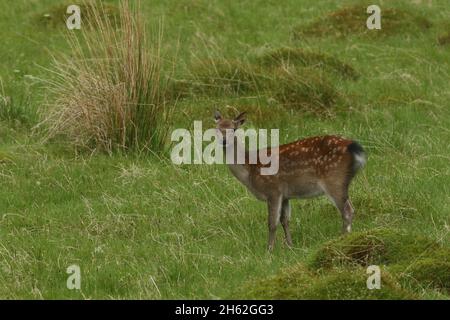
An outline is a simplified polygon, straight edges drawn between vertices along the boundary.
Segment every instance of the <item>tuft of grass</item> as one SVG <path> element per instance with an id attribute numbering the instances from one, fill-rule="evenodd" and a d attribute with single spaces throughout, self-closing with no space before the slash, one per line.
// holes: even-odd
<path id="1" fill-rule="evenodd" d="M 23 125 L 28 126 L 36 122 L 37 116 L 35 108 L 32 108 L 32 104 L 30 100 L 30 96 L 26 93 L 20 97 L 13 97 L 6 94 L 4 89 L 2 80 L 0 78 L 0 120 L 6 121 L 14 125 Z"/>
<path id="2" fill-rule="evenodd" d="M 60 4 L 49 8 L 43 12 L 35 15 L 35 19 L 40 25 L 48 27 L 58 27 L 65 28 L 67 19 L 71 14 L 67 13 L 68 4 Z M 109 21 L 113 26 L 117 26 L 120 22 L 120 8 L 116 5 L 105 3 L 101 3 L 102 10 L 102 14 L 99 18 L 103 19 L 105 23 Z M 91 9 L 95 2 L 91 0 L 92 1 L 87 1 L 75 3 L 70 3 L 79 6 L 82 14 L 82 25 L 96 26 L 96 21 L 97 17 Z"/>
<path id="3" fill-rule="evenodd" d="M 79 36 L 74 32 L 65 33 L 71 49 L 71 54 L 54 58 L 52 73 L 56 76 L 48 81 L 48 89 L 52 94 L 52 100 L 48 108 L 48 113 L 41 125 L 46 124 L 49 138 L 64 134 L 74 145 L 90 149 L 110 152 L 117 150 L 160 151 L 164 149 L 172 107 L 165 101 L 167 84 L 162 72 L 162 59 L 160 54 L 161 31 L 153 42 L 149 43 L 143 19 L 139 14 L 139 5 L 131 8 L 128 1 L 121 1 L 120 20 L 121 29 L 111 28 L 111 21 L 101 5 L 90 4 L 87 8 L 93 18 L 87 21 L 89 28 L 82 28 Z"/>
<path id="4" fill-rule="evenodd" d="M 312 37 L 326 37 L 324 36 L 343 37 L 353 34 L 360 35 L 387 36 L 402 33 L 414 34 L 414 33 L 428 30 L 432 25 L 428 19 L 418 14 L 413 13 L 406 9 L 388 8 L 382 7 L 382 15 L 381 30 L 369 30 L 366 25 L 366 21 L 368 17 L 366 10 L 368 6 L 362 5 L 356 5 L 338 9 L 306 25 L 300 25 L 294 28 L 293 33 L 295 38 Z"/>
<path id="5" fill-rule="evenodd" d="M 258 62 L 267 67 L 291 65 L 296 66 L 322 69 L 333 73 L 345 78 L 349 78 L 354 80 L 358 79 L 359 75 L 357 71 L 350 65 L 330 55 L 300 48 L 283 47 L 278 49 L 267 51 L 257 58 Z"/>

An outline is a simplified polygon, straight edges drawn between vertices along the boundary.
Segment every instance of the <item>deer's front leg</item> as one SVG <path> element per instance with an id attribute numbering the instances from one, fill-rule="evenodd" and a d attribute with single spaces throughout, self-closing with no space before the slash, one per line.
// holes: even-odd
<path id="1" fill-rule="evenodd" d="M 284 230 L 286 243 L 289 247 L 292 247 L 292 240 L 289 227 L 289 223 L 291 212 L 291 208 L 288 199 L 284 199 L 282 202 L 281 215 L 280 220 Z"/>
<path id="2" fill-rule="evenodd" d="M 280 217 L 280 213 L 281 209 L 282 201 L 281 197 L 273 197 L 268 199 L 267 204 L 268 202 L 268 226 L 269 230 L 268 249 L 270 251 L 272 251 L 275 243 L 276 233 L 277 224 L 278 224 Z"/>

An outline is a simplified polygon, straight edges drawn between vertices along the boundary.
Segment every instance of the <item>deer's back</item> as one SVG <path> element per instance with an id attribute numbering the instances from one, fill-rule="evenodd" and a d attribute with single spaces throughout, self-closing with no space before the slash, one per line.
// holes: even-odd
<path id="1" fill-rule="evenodd" d="M 260 175 L 260 164 L 253 167 L 251 171 L 251 183 L 253 188 L 258 191 L 266 194 L 275 193 L 282 193 L 286 198 L 301 197 L 312 197 L 322 194 L 324 190 L 324 185 L 343 185 L 350 182 L 351 176 L 351 170 L 353 161 L 353 157 L 348 148 L 354 141 L 336 136 L 324 136 L 312 137 L 285 144 L 278 147 L 279 155 L 279 170 L 277 174 L 265 176 Z"/>

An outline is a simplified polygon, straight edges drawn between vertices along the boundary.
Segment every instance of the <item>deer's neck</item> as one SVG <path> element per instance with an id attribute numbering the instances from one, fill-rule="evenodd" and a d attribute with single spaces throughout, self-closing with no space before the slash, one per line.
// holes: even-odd
<path id="1" fill-rule="evenodd" d="M 225 149 L 226 154 L 229 154 L 229 152 L 233 152 L 234 159 L 233 163 L 229 163 L 227 164 L 230 170 L 235 177 L 242 183 L 246 186 L 249 187 L 250 166 L 247 162 L 248 154 L 243 145 L 236 139 L 233 144 L 227 146 Z M 237 159 L 239 154 L 245 155 L 245 164 L 238 163 Z"/>

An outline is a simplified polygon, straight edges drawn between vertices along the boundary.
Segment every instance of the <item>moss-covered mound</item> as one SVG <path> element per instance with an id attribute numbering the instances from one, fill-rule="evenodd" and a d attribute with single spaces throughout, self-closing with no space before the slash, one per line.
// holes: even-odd
<path id="1" fill-rule="evenodd" d="M 311 257 L 310 263 L 306 266 L 299 264 L 293 267 L 282 271 L 276 275 L 265 279 L 248 282 L 236 295 L 240 297 L 254 299 L 404 299 L 427 298 L 433 296 L 432 292 L 445 296 L 450 293 L 450 248 L 442 246 L 438 243 L 425 237 L 387 229 L 375 229 L 344 236 L 323 244 Z M 381 289 L 368 290 L 367 285 L 368 275 L 365 268 L 370 265 L 378 265 L 381 269 Z"/>
<path id="2" fill-rule="evenodd" d="M 390 269 L 402 283 L 409 284 L 425 288 L 437 289 L 438 290 L 445 293 L 450 294 L 450 248 L 445 247 L 426 253 L 411 260 L 391 266 Z"/>
<path id="3" fill-rule="evenodd" d="M 368 231 L 350 234 L 328 242 L 321 246 L 313 256 L 311 266 L 315 269 L 321 269 L 333 267 L 339 267 L 343 265 L 359 265 L 366 266 L 374 264 L 380 265 L 385 264 L 392 264 L 410 260 L 425 254 L 429 254 L 440 247 L 436 242 L 421 236 L 412 235 L 387 229 L 375 229 Z"/>
<path id="4" fill-rule="evenodd" d="M 330 109 L 337 100 L 339 96 L 336 88 L 323 73 L 316 72 L 304 68 L 300 69 L 294 68 L 280 67 L 273 70 L 272 77 L 263 83 L 262 87 L 265 91 L 269 98 L 273 98 L 284 106 L 293 109 Z"/>
<path id="5" fill-rule="evenodd" d="M 294 28 L 293 33 L 296 38 L 309 37 L 313 36 L 318 37 L 330 36 L 337 37 L 342 37 L 353 34 L 359 35 L 386 36 L 395 34 L 406 33 L 411 34 L 429 29 L 432 24 L 424 17 L 409 11 L 393 8 L 387 8 L 383 7 L 381 13 L 381 30 L 369 30 L 366 25 L 366 21 L 369 16 L 367 13 L 367 5 L 357 5 L 355 6 L 347 7 L 331 12 L 307 25 L 301 25 Z"/>
<path id="6" fill-rule="evenodd" d="M 342 299 L 379 299 L 388 300 L 411 299 L 417 299 L 417 296 L 412 292 L 402 288 L 393 276 L 387 270 L 382 270 L 381 275 L 381 280 L 380 289 L 367 289 L 367 280 L 368 276 L 364 268 L 358 268 L 356 269 L 344 269 L 325 274 L 319 280 L 311 289 L 307 294 L 307 298 L 316 299 L 331 299 L 335 300 Z"/>
<path id="7" fill-rule="evenodd" d="M 180 96 L 205 95 L 252 95 L 264 98 L 291 109 L 314 110 L 314 111 L 328 109 L 337 101 L 340 95 L 325 73 L 309 68 L 299 68 L 295 66 L 273 66 L 269 68 L 258 64 L 232 60 L 220 59 L 218 60 L 206 60 L 193 65 L 190 70 L 191 74 L 188 79 L 174 82 L 174 86 L 171 91 L 176 93 Z"/>
<path id="8" fill-rule="evenodd" d="M 413 299 L 418 297 L 412 293 L 403 289 L 387 271 L 383 270 L 381 288 L 370 290 L 367 287 L 367 275 L 365 269 L 361 268 L 333 270 L 327 273 L 316 273 L 309 270 L 300 263 L 292 268 L 284 270 L 277 275 L 266 279 L 247 283 L 234 297 L 249 299 Z"/>
<path id="9" fill-rule="evenodd" d="M 450 32 L 443 34 L 438 37 L 438 44 L 442 46 L 449 45 L 450 43 Z"/>
<path id="10" fill-rule="evenodd" d="M 320 52 L 316 52 L 299 48 L 293 48 L 286 47 L 278 49 L 270 50 L 265 52 L 257 58 L 259 63 L 267 67 L 291 65 L 301 67 L 316 68 L 342 76 L 340 77 L 356 80 L 359 76 L 356 70 L 350 65 L 332 56 Z"/>
<path id="11" fill-rule="evenodd" d="M 71 3 L 80 7 L 81 19 L 82 25 L 87 26 L 91 25 L 96 19 L 94 12 L 92 8 L 98 6 L 98 12 L 100 12 L 99 18 L 109 22 L 113 25 L 118 25 L 120 22 L 120 10 L 118 6 L 111 4 L 102 3 L 101 5 L 95 5 L 88 2 L 84 3 Z M 51 7 L 44 12 L 36 16 L 36 20 L 42 25 L 49 27 L 61 27 L 66 28 L 66 21 L 71 14 L 67 13 L 68 4 L 62 4 Z"/>
<path id="12" fill-rule="evenodd" d="M 283 47 L 278 49 L 268 50 L 255 56 L 251 56 L 241 60 L 224 58 L 220 54 L 216 56 L 210 54 L 207 59 L 195 58 L 187 70 L 185 79 L 173 80 L 170 92 L 171 97 L 179 98 L 202 95 L 209 96 L 251 96 L 265 99 L 271 105 L 280 105 L 292 110 L 324 111 L 329 109 L 340 100 L 341 96 L 333 83 L 336 78 L 356 80 L 359 76 L 357 71 L 350 65 L 332 56 L 319 52 L 297 48 Z"/>
<path id="13" fill-rule="evenodd" d="M 414 263 L 401 274 L 406 275 L 408 280 L 412 280 L 421 286 L 430 287 L 434 289 L 441 289 L 445 292 L 450 293 L 450 261 L 443 261 L 432 259 L 421 259 Z"/>

